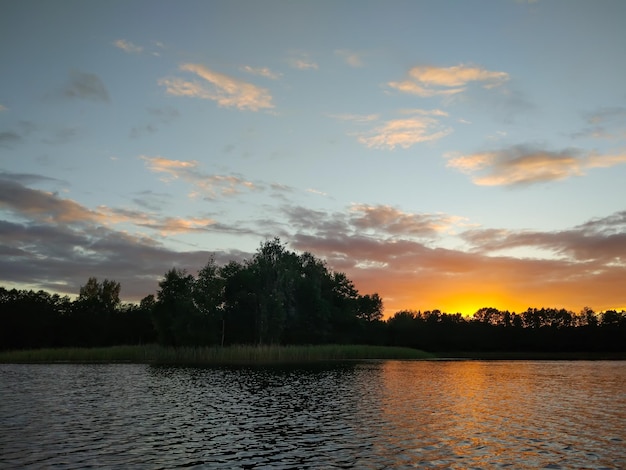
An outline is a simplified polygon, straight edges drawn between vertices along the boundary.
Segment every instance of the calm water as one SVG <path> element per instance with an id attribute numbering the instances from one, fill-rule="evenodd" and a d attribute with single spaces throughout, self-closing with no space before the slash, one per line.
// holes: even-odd
<path id="1" fill-rule="evenodd" d="M 412 362 L 390 361 L 293 368 L 176 368 L 139 365 L 0 365 L 0 468 L 181 468 L 486 468 L 626 468 L 626 362 Z"/>

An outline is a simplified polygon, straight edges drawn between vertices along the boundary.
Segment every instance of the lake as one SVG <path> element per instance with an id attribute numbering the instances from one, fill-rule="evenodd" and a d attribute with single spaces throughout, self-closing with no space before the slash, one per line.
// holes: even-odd
<path id="1" fill-rule="evenodd" d="M 0 365 L 0 468 L 54 468 L 58 469 L 107 468 L 273 468 L 278 469 L 329 468 L 381 469 L 385 468 L 482 469 L 507 467 L 517 469 L 611 469 L 626 468 L 626 361 L 373 361 L 302 366 L 196 368 L 122 364 Z"/>

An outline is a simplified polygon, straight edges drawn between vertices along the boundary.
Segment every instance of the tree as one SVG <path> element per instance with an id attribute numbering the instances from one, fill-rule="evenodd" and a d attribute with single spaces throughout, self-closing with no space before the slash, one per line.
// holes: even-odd
<path id="1" fill-rule="evenodd" d="M 208 328 L 207 335 L 211 344 L 219 344 L 224 345 L 225 335 L 224 300 L 224 295 L 225 281 L 221 274 L 220 268 L 216 263 L 215 259 L 212 255 L 206 265 L 199 271 L 193 287 L 193 295 L 194 303 L 200 314 L 205 318 Z"/>
<path id="2" fill-rule="evenodd" d="M 377 293 L 369 295 L 358 296 L 356 303 L 357 303 L 357 312 L 356 314 L 359 319 L 369 322 L 380 320 L 382 319 L 383 311 L 383 301 Z"/>
<path id="3" fill-rule="evenodd" d="M 295 281 L 298 270 L 297 256 L 293 253 L 288 252 L 278 237 L 261 244 L 253 258 L 248 262 L 247 267 L 251 272 L 255 281 L 254 295 L 256 302 L 255 316 L 256 332 L 256 342 L 260 344 L 280 342 L 289 316 L 293 316 L 295 312 Z"/>
<path id="4" fill-rule="evenodd" d="M 83 346 L 103 346 L 111 343 L 113 316 L 121 305 L 120 296 L 121 286 L 119 282 L 106 279 L 100 283 L 96 277 L 90 277 L 85 285 L 80 287 L 78 297 L 72 307 L 72 314 L 73 320 L 70 324 L 69 336 L 73 338 L 71 341 Z"/>
<path id="5" fill-rule="evenodd" d="M 184 270 L 173 268 L 166 273 L 163 280 L 159 282 L 159 290 L 157 294 L 157 301 L 153 311 L 153 321 L 159 343 L 173 346 L 205 344 L 207 325 L 202 322 L 202 318 L 193 301 L 194 286 L 195 278 Z"/>
<path id="6" fill-rule="evenodd" d="M 255 283 L 252 271 L 242 264 L 235 261 L 231 261 L 220 268 L 220 275 L 224 282 L 223 297 L 224 339 L 224 344 L 251 344 L 255 342 L 255 325 L 258 306 L 256 300 Z"/>
<path id="7" fill-rule="evenodd" d="M 79 293 L 78 302 L 84 306 L 93 309 L 97 312 L 110 312 L 120 305 L 120 296 L 121 287 L 120 283 L 115 281 L 106 279 L 101 283 L 94 277 L 90 277 L 85 285 L 80 287 Z"/>

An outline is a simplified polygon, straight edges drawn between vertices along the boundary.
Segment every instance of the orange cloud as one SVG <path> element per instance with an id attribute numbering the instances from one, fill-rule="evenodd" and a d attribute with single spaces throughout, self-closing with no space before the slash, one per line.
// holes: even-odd
<path id="1" fill-rule="evenodd" d="M 457 66 L 445 67 L 423 66 L 416 66 L 409 70 L 409 80 L 387 83 L 390 87 L 402 92 L 423 97 L 428 97 L 440 95 L 447 96 L 463 92 L 467 84 L 471 82 L 482 82 L 484 88 L 493 88 L 501 85 L 509 79 L 509 75 L 505 72 L 491 71 L 475 66 L 467 66 L 462 64 Z"/>
<path id="2" fill-rule="evenodd" d="M 437 308 L 450 313 L 473 314 L 478 308 L 486 306 L 521 311 L 529 307 L 562 307 L 576 311 L 588 306 L 600 310 L 626 305 L 626 293 L 623 288 L 626 271 L 626 211 L 592 221 L 566 231 L 554 232 L 532 232 L 491 229 L 474 229 L 460 233 L 462 240 L 470 244 L 470 249 L 450 249 L 439 247 L 437 235 L 468 223 L 464 219 L 438 214 L 406 214 L 387 206 L 371 207 L 362 205 L 353 207 L 347 215 L 293 209 L 288 215 L 295 232 L 291 237 L 295 249 L 311 252 L 324 258 L 334 270 L 346 272 L 362 293 L 378 292 L 383 298 L 388 316 L 402 309 L 428 310 Z M 547 253 L 543 258 L 516 257 L 499 254 L 504 250 L 523 247 Z M 427 244 L 422 237 L 429 236 Z"/>
<path id="3" fill-rule="evenodd" d="M 122 39 L 117 39 L 113 44 L 118 48 L 128 53 L 140 53 L 143 51 L 143 47 L 139 46 L 136 45 L 129 41 Z"/>
<path id="4" fill-rule="evenodd" d="M 296 53 L 294 56 L 290 57 L 287 61 L 289 65 L 293 68 L 300 70 L 316 70 L 319 68 L 318 64 L 309 58 L 308 54 L 304 53 Z"/>
<path id="5" fill-rule="evenodd" d="M 193 97 L 212 100 L 217 102 L 220 107 L 234 107 L 241 110 L 259 111 L 260 109 L 273 108 L 272 98 L 268 90 L 217 72 L 198 64 L 184 64 L 179 68 L 183 71 L 193 73 L 208 83 L 192 82 L 179 78 L 167 79 L 160 79 L 159 84 L 166 87 L 166 92 L 171 95 Z"/>
<path id="6" fill-rule="evenodd" d="M 397 147 L 408 148 L 418 143 L 438 140 L 448 135 L 452 132 L 452 128 L 442 128 L 438 120 L 431 117 L 421 116 L 416 116 L 411 118 L 391 120 L 376 128 L 367 134 L 359 136 L 358 141 L 370 148 L 386 148 L 392 150 Z"/>
<path id="7" fill-rule="evenodd" d="M 456 226 L 466 220 L 460 217 L 443 214 L 422 214 L 406 213 L 390 206 L 386 205 L 381 205 L 373 206 L 362 204 L 354 204 L 351 208 L 352 217 L 351 222 L 354 226 L 362 230 L 372 229 L 378 231 L 383 231 L 388 234 L 393 235 L 411 235 L 421 237 L 428 237 L 438 233 L 450 231 Z"/>
<path id="8" fill-rule="evenodd" d="M 279 79 L 283 74 L 273 72 L 269 68 L 265 67 L 258 67 L 244 66 L 240 69 L 250 74 L 260 76 L 274 80 Z"/>
<path id="9" fill-rule="evenodd" d="M 158 221 L 141 225 L 158 230 L 163 235 L 179 233 L 186 233 L 206 230 L 208 228 L 216 223 L 215 219 L 207 218 L 199 218 L 193 217 L 185 219 L 176 217 L 177 218 L 169 217 Z"/>
<path id="10" fill-rule="evenodd" d="M 543 150 L 521 145 L 501 150 L 477 153 L 466 155 L 448 154 L 447 166 L 471 175 L 475 184 L 485 186 L 504 186 L 533 184 L 543 182 L 561 180 L 576 176 L 581 176 L 585 174 L 585 170 L 593 168 L 604 168 L 626 163 L 626 154 L 618 155 L 597 155 L 593 154 L 585 155 L 576 149 L 570 149 L 558 152 Z"/>
<path id="11" fill-rule="evenodd" d="M 207 174 L 200 169 L 197 161 L 188 161 L 172 160 L 158 156 L 154 157 L 144 156 L 140 156 L 146 163 L 146 165 L 151 171 L 159 173 L 165 173 L 169 175 L 171 179 L 181 179 L 191 184 L 194 188 L 190 195 L 193 197 L 202 196 L 211 199 L 221 196 L 227 196 L 239 194 L 242 189 L 249 190 L 254 190 L 258 189 L 255 184 L 238 176 L 226 175 Z"/>

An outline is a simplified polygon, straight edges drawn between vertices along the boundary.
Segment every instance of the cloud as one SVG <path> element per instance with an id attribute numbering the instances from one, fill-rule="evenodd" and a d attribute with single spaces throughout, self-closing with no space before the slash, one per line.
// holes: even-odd
<path id="1" fill-rule="evenodd" d="M 373 206 L 362 204 L 354 204 L 351 208 L 351 224 L 360 230 L 370 230 L 390 236 L 413 236 L 421 238 L 430 237 L 447 232 L 453 231 L 455 226 L 463 222 L 463 218 L 439 213 L 435 214 L 424 214 L 406 213 L 388 205 L 379 205 Z"/>
<path id="2" fill-rule="evenodd" d="M 115 47 L 116 47 L 128 53 L 133 53 L 137 54 L 142 52 L 144 47 L 138 46 L 129 41 L 122 39 L 118 39 L 113 43 Z"/>
<path id="3" fill-rule="evenodd" d="M 453 129 L 442 127 L 439 121 L 433 117 L 423 116 L 414 116 L 408 118 L 391 120 L 386 122 L 367 133 L 359 135 L 358 141 L 370 148 L 387 149 L 394 150 L 397 146 L 406 149 L 418 143 L 438 140 L 450 134 Z"/>
<path id="4" fill-rule="evenodd" d="M 188 218 L 168 217 L 163 219 L 139 224 L 141 226 L 157 230 L 164 236 L 171 234 L 206 231 L 211 226 L 217 224 L 216 220 L 210 218 L 194 217 Z"/>
<path id="5" fill-rule="evenodd" d="M 605 265 L 621 266 L 626 269 L 626 211 L 621 211 L 603 218 L 593 219 L 571 229 L 552 232 L 546 232 L 523 230 L 516 230 L 475 229 L 464 232 L 461 236 L 478 252 L 492 255 L 498 252 L 520 248 L 538 250 L 549 252 L 560 258 L 580 263 L 601 263 Z"/>
<path id="6" fill-rule="evenodd" d="M 2 131 L 0 134 L 0 147 L 12 148 L 16 144 L 22 142 L 22 137 L 14 131 Z"/>
<path id="7" fill-rule="evenodd" d="M 506 72 L 491 71 L 475 66 L 460 65 L 448 67 L 416 66 L 409 70 L 409 80 L 389 82 L 388 86 L 402 92 L 423 97 L 429 97 L 441 95 L 446 96 L 453 95 L 465 91 L 467 85 L 471 82 L 482 82 L 484 88 L 490 89 L 501 85 L 510 79 Z"/>
<path id="8" fill-rule="evenodd" d="M 468 223 L 466 218 L 439 213 L 415 213 L 405 212 L 388 205 L 371 205 L 354 203 L 344 212 L 329 213 L 321 211 L 317 211 L 297 206 L 287 206 L 283 209 L 289 221 L 289 225 L 303 232 L 314 233 L 318 235 L 330 236 L 334 233 L 358 234 L 367 237 L 373 237 L 379 240 L 395 240 L 406 238 L 417 240 L 431 239 L 446 234 L 454 233 L 461 228 L 466 228 Z"/>
<path id="9" fill-rule="evenodd" d="M 153 134 L 157 132 L 161 124 L 169 124 L 181 115 L 178 110 L 172 107 L 157 107 L 155 108 L 148 108 L 147 110 L 151 118 L 147 124 L 139 125 L 133 127 L 130 132 L 130 138 L 137 138 L 147 134 Z"/>
<path id="10" fill-rule="evenodd" d="M 485 228 L 467 230 L 468 219 L 447 214 L 410 212 L 386 205 L 353 204 L 343 210 L 331 212 L 288 205 L 274 219 L 251 221 L 270 235 L 281 235 L 295 250 L 308 251 L 326 260 L 332 270 L 344 271 L 362 293 L 378 292 L 384 299 L 387 315 L 404 308 L 425 309 L 440 308 L 451 313 L 488 305 L 520 311 L 530 306 L 552 306 L 579 309 L 586 305 L 598 310 L 625 305 L 623 282 L 626 271 L 626 211 L 621 211 L 560 231 L 532 231 Z M 101 207 L 90 209 L 53 193 L 29 188 L 24 185 L 51 182 L 50 178 L 32 174 L 0 173 L 0 199 L 3 209 L 19 219 L 0 221 L 0 284 L 15 283 L 75 294 L 89 276 L 107 277 L 121 282 L 123 299 L 136 300 L 156 292 L 158 280 L 173 266 L 195 271 L 207 261 L 211 253 L 201 250 L 179 251 L 169 249 L 153 237 L 115 230 L 115 224 L 130 224 L 156 231 L 161 235 L 204 231 L 259 235 L 258 231 L 222 224 L 210 217 L 159 217 L 149 213 L 127 209 Z M 234 250 L 213 252 L 218 263 L 248 258 L 251 254 Z M 540 258 L 506 256 L 507 249 L 537 249 L 552 255 Z M 445 249 L 440 243 L 460 230 L 459 236 L 470 249 Z M 153 164 L 168 171 L 191 171 L 185 163 L 161 159 Z M 165 194 L 139 193 L 140 198 L 163 201 Z"/>
<path id="11" fill-rule="evenodd" d="M 201 217 L 182 218 L 178 217 L 159 217 L 151 213 L 128 209 L 111 208 L 106 206 L 99 206 L 95 209 L 89 209 L 72 200 L 61 198 L 54 193 L 28 187 L 25 185 L 42 182 L 59 181 L 37 175 L 0 173 L 0 207 L 21 219 L 26 219 L 37 223 L 58 224 L 81 226 L 92 224 L 107 226 L 111 227 L 120 224 L 130 224 L 159 231 L 162 235 L 174 233 L 194 232 L 225 227 L 211 218 Z M 160 208 L 152 206 L 151 210 L 158 212 Z"/>
<path id="12" fill-rule="evenodd" d="M 466 155 L 449 154 L 447 166 L 472 176 L 473 182 L 478 185 L 487 186 L 503 186 L 526 185 L 566 179 L 571 177 L 584 175 L 586 170 L 593 168 L 604 168 L 626 163 L 626 154 L 610 155 L 584 154 L 581 150 L 571 149 L 555 152 L 524 145 L 520 145 L 500 150 L 483 152 Z"/>
<path id="13" fill-rule="evenodd" d="M 55 131 L 51 137 L 46 138 L 41 141 L 45 143 L 56 145 L 65 144 L 73 140 L 80 134 L 80 130 L 75 127 L 68 127 Z"/>
<path id="14" fill-rule="evenodd" d="M 150 170 L 157 173 L 163 173 L 170 176 L 164 180 L 168 182 L 179 178 L 191 184 L 194 188 L 190 196 L 195 197 L 201 196 L 210 199 L 215 199 L 220 196 L 231 196 L 239 194 L 244 190 L 255 190 L 259 189 L 255 184 L 238 176 L 232 175 L 225 175 L 207 174 L 200 169 L 197 161 L 186 161 L 172 160 L 158 156 L 154 157 L 146 156 L 141 156 Z"/>
<path id="15" fill-rule="evenodd" d="M 120 232 L 106 227 L 91 225 L 78 227 L 61 224 L 44 224 L 33 222 L 18 223 L 0 220 L 0 251 L 8 254 L 0 257 L 0 280 L 1 284 L 18 283 L 68 294 L 77 294 L 80 286 L 91 276 L 113 279 L 121 283 L 123 300 L 137 301 L 147 295 L 156 293 L 158 282 L 166 272 L 173 267 L 185 268 L 192 272 L 202 267 L 212 255 L 218 263 L 247 258 L 248 254 L 235 250 L 228 252 L 221 251 L 211 252 L 201 250 L 179 251 L 169 249 L 152 238 Z"/>
<path id="16" fill-rule="evenodd" d="M 327 196 L 329 195 L 325 192 L 311 188 L 307 188 L 309 189 L 306 189 L 306 192 L 317 195 L 322 196 Z"/>
<path id="17" fill-rule="evenodd" d="M 243 71 L 250 74 L 260 76 L 274 80 L 278 79 L 283 75 L 272 71 L 266 67 L 258 67 L 244 66 L 240 68 Z"/>
<path id="18" fill-rule="evenodd" d="M 359 123 L 366 123 L 376 121 L 381 117 L 377 114 L 369 114 L 365 115 L 353 114 L 332 114 L 328 116 L 338 120 Z"/>
<path id="19" fill-rule="evenodd" d="M 98 214 L 85 208 L 72 200 L 58 198 L 54 193 L 28 188 L 16 180 L 8 179 L 5 172 L 0 180 L 0 207 L 10 211 L 18 215 L 42 222 L 71 224 L 86 221 L 95 221 L 99 218 Z"/>
<path id="20" fill-rule="evenodd" d="M 345 49 L 335 50 L 335 54 L 343 59 L 346 63 L 352 67 L 361 67 L 364 65 L 361 54 Z"/>
<path id="21" fill-rule="evenodd" d="M 626 107 L 603 107 L 593 112 L 585 113 L 583 116 L 589 126 L 571 135 L 574 138 L 583 138 L 606 139 L 610 140 L 619 139 L 626 139 L 626 131 L 624 130 L 626 126 Z"/>
<path id="22" fill-rule="evenodd" d="M 585 114 L 586 121 L 590 124 L 599 124 L 609 122 L 618 121 L 622 122 L 626 120 L 626 107 L 603 107 L 596 111 Z"/>
<path id="23" fill-rule="evenodd" d="M 0 112 L 7 111 L 8 109 L 7 107 L 1 104 L 0 105 Z"/>
<path id="24" fill-rule="evenodd" d="M 386 206 L 355 205 L 345 213 L 330 213 L 293 207 L 284 210 L 290 221 L 292 245 L 298 250 L 311 252 L 325 259 L 333 269 L 346 272 L 360 291 L 365 293 L 378 292 L 384 299 L 387 315 L 404 308 L 423 309 L 441 308 L 452 313 L 459 310 L 469 314 L 483 306 L 490 305 L 504 309 L 525 310 L 531 298 L 534 306 L 557 306 L 578 310 L 587 304 L 596 309 L 613 308 L 617 305 L 624 305 L 623 279 L 626 274 L 626 212 L 622 212 L 563 231 L 553 232 L 533 232 L 486 229 L 465 231 L 460 234 L 475 249 L 471 251 L 438 247 L 439 235 L 467 225 L 467 219 L 441 214 L 411 214 Z M 502 251 L 516 246 L 550 251 L 555 256 L 539 258 L 506 256 Z"/>
<path id="25" fill-rule="evenodd" d="M 293 68 L 300 70 L 316 70 L 319 68 L 317 63 L 309 58 L 308 54 L 304 53 L 296 53 L 286 61 Z"/>
<path id="26" fill-rule="evenodd" d="M 202 217 L 181 218 L 177 217 L 160 218 L 145 212 L 101 206 L 95 209 L 89 209 L 69 199 L 60 198 L 57 194 L 27 187 L 25 184 L 43 183 L 57 180 L 33 174 L 0 173 L 0 207 L 3 214 L 11 214 L 15 220 L 0 220 L 0 284 L 21 284 L 66 293 L 77 293 L 79 287 L 90 276 L 106 277 L 122 283 L 124 300 L 137 300 L 156 291 L 158 279 L 173 266 L 194 270 L 201 267 L 212 253 L 197 250 L 180 252 L 167 248 L 155 238 L 114 229 L 117 224 L 133 225 L 158 231 L 161 236 L 177 233 L 204 231 L 211 232 L 246 233 L 245 228 L 225 226 L 210 218 Z M 218 262 L 243 259 L 244 253 L 234 250 L 214 253 Z"/>
<path id="27" fill-rule="evenodd" d="M 63 94 L 66 98 L 108 102 L 110 101 L 108 91 L 98 76 L 94 74 L 74 70 L 70 72 L 69 82 L 68 82 L 63 90 Z"/>
<path id="28" fill-rule="evenodd" d="M 159 84 L 166 87 L 166 93 L 176 96 L 185 96 L 216 101 L 220 107 L 234 107 L 238 109 L 256 111 L 273 108 L 272 97 L 267 89 L 221 74 L 201 65 L 188 63 L 181 65 L 180 69 L 185 72 L 189 72 L 201 78 L 204 82 L 195 81 L 191 82 L 180 78 L 166 78 L 159 80 Z"/>

